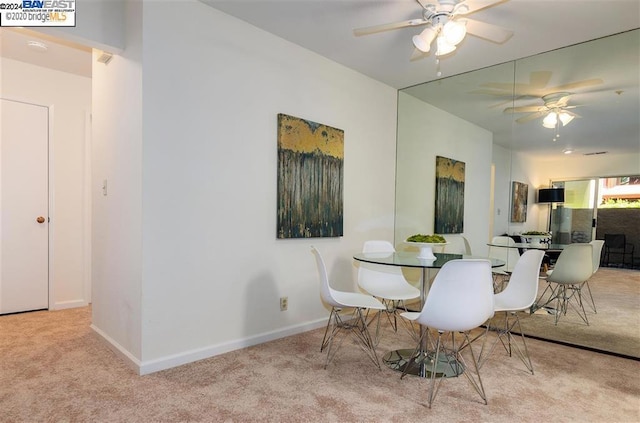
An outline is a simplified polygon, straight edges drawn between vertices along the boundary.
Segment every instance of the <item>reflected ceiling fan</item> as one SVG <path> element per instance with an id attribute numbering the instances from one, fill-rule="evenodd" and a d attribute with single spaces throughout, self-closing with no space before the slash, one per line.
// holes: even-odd
<path id="1" fill-rule="evenodd" d="M 435 56 L 440 57 L 451 53 L 456 50 L 456 46 L 464 39 L 467 33 L 500 44 L 506 42 L 514 33 L 511 31 L 495 25 L 467 18 L 466 16 L 486 8 L 502 3 L 508 0 L 439 0 L 435 1 L 421 0 L 415 0 L 422 8 L 422 18 L 412 19 L 398 22 L 355 29 L 354 34 L 358 36 L 371 34 L 401 28 L 410 27 L 427 26 L 421 33 L 413 36 L 413 44 L 420 53 L 428 53 L 434 40 L 436 47 Z"/>
<path id="2" fill-rule="evenodd" d="M 568 125 L 574 118 L 580 116 L 568 110 L 579 106 L 569 106 L 568 102 L 572 94 L 568 92 L 555 92 L 543 96 L 542 99 L 545 104 L 541 106 L 531 105 L 533 106 L 512 107 L 506 108 L 503 112 L 508 114 L 515 113 L 527 113 L 529 114 L 515 120 L 519 123 L 525 123 L 540 118 L 544 116 L 543 126 L 547 128 L 554 129 L 560 123 L 564 126 Z"/>
<path id="3" fill-rule="evenodd" d="M 552 77 L 552 71 L 534 71 L 529 74 L 529 83 L 515 82 L 488 82 L 481 85 L 482 88 L 471 91 L 471 93 L 478 94 L 482 94 L 506 98 L 508 103 L 514 100 L 518 100 L 526 98 L 542 98 L 547 95 L 560 92 L 568 92 L 573 93 L 584 88 L 593 86 L 603 84 L 604 80 L 597 78 L 571 82 L 553 87 L 548 87 L 548 84 Z M 491 107 L 503 106 L 506 102 L 503 102 Z"/>
<path id="4" fill-rule="evenodd" d="M 513 113 L 528 113 L 526 116 L 516 119 L 516 123 L 525 123 L 543 117 L 542 126 L 556 131 L 552 141 L 556 141 L 560 136 L 559 132 L 560 126 L 566 126 L 575 118 L 580 116 L 569 110 L 579 107 L 575 105 L 569 106 L 568 102 L 572 94 L 568 92 L 553 92 L 545 95 L 541 97 L 544 103 L 542 106 L 534 106 L 511 107 L 504 109 L 504 113 L 512 114 Z"/>

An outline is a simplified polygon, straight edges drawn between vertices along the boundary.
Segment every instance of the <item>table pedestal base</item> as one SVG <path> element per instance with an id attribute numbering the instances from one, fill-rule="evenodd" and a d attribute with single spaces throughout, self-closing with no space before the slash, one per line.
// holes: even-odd
<path id="1" fill-rule="evenodd" d="M 438 362 L 435 368 L 435 377 L 456 377 L 464 372 L 464 365 L 458 361 L 451 354 L 440 354 L 438 358 Z M 403 372 L 408 364 L 411 357 L 415 350 L 411 349 L 401 349 L 388 352 L 382 358 L 384 364 L 390 368 L 397 371 Z M 422 358 L 418 358 L 416 361 L 412 361 L 406 373 L 409 374 L 422 377 L 430 377 L 434 367 L 435 352 L 422 353 Z"/>

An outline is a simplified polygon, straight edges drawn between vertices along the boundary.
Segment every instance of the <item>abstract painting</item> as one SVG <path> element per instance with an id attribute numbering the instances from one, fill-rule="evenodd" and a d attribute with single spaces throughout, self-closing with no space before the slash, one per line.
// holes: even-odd
<path id="1" fill-rule="evenodd" d="M 521 223 L 526 222 L 528 189 L 528 185 L 520 182 L 512 181 L 511 215 L 510 220 L 512 222 L 516 222 Z"/>
<path id="2" fill-rule="evenodd" d="M 443 157 L 437 156 L 436 163 L 435 215 L 434 230 L 435 234 L 458 234 L 463 232 L 464 210 L 465 162 L 463 162 Z"/>
<path id="3" fill-rule="evenodd" d="M 277 142 L 278 146 L 277 207 L 277 238 L 339 237 L 343 235 L 343 175 L 344 153 L 344 131 L 322 124 L 284 114 L 278 114 Z"/>

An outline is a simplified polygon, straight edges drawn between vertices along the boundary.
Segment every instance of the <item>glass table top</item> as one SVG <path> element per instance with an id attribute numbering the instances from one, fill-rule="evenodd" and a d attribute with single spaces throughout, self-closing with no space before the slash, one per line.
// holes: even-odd
<path id="1" fill-rule="evenodd" d="M 393 253 L 360 253 L 354 254 L 353 258 L 358 261 L 386 265 L 423 268 L 441 268 L 447 262 L 451 260 L 462 259 L 479 259 L 490 260 L 492 267 L 499 267 L 506 263 L 501 260 L 478 256 L 441 253 L 434 253 L 436 259 L 424 259 L 418 258 L 416 252 L 395 252 Z"/>

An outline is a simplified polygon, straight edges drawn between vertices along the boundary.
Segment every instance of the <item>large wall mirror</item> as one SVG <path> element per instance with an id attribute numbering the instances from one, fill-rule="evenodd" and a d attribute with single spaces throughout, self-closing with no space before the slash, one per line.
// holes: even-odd
<path id="1" fill-rule="evenodd" d="M 464 219 L 462 233 L 469 241 L 473 255 L 486 256 L 492 236 L 542 230 L 549 228 L 551 205 L 536 203 L 536 190 L 549 186 L 553 181 L 640 174 L 640 30 L 633 30 L 526 58 L 400 90 L 398 100 L 398 128 L 395 239 L 397 245 L 414 233 L 434 233 L 436 157 L 445 157 L 464 164 Z M 640 284 L 624 293 L 632 298 L 631 322 L 566 328 L 550 319 L 547 324 L 530 325 L 529 335 L 606 351 L 626 356 L 640 357 L 640 333 L 636 330 L 640 314 Z M 553 125 L 545 121 L 546 111 L 554 106 L 574 117 L 572 121 Z M 524 208 L 514 217 L 513 182 L 525 189 Z M 629 278 L 640 283 L 640 270 L 628 270 Z M 635 151 L 617 149 L 617 142 L 636 146 Z M 572 155 L 562 154 L 571 149 Z"/>

